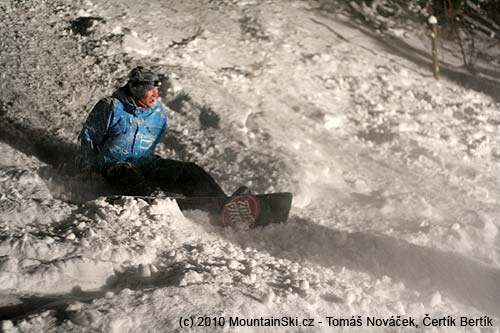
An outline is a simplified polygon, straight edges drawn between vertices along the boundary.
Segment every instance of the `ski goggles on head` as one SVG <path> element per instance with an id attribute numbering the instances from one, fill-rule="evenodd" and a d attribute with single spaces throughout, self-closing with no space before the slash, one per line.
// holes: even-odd
<path id="1" fill-rule="evenodd" d="M 148 91 L 152 90 L 161 86 L 161 81 L 159 80 L 154 80 L 156 81 L 148 82 L 133 82 L 129 83 L 129 87 L 132 94 L 133 95 L 137 97 L 141 97 L 145 95 Z"/>
<path id="2" fill-rule="evenodd" d="M 136 86 L 141 86 L 154 87 L 158 87 L 162 85 L 162 82 L 158 79 L 159 80 L 147 81 L 134 81 L 130 82 L 131 85 Z"/>

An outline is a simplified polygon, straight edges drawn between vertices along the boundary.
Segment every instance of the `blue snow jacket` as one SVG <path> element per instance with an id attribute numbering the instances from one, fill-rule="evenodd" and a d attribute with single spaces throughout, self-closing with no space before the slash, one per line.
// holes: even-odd
<path id="1" fill-rule="evenodd" d="M 154 150 L 156 146 L 160 141 L 167 126 L 167 117 L 163 107 L 158 100 L 151 108 L 139 108 L 127 92 L 129 87 L 125 86 L 116 91 L 110 98 L 101 99 L 94 107 L 88 117 L 79 136 L 80 142 L 80 168 L 97 172 L 102 172 L 105 166 L 120 161 L 127 161 L 140 168 L 155 160 Z"/>

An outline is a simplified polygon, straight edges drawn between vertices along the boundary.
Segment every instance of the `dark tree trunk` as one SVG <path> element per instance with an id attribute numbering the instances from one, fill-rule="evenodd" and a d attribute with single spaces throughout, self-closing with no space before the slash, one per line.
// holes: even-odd
<path id="1" fill-rule="evenodd" d="M 438 22 L 438 24 L 442 26 L 446 25 L 447 21 L 447 11 L 448 13 L 447 6 L 447 0 L 433 0 L 433 15 L 437 18 Z"/>

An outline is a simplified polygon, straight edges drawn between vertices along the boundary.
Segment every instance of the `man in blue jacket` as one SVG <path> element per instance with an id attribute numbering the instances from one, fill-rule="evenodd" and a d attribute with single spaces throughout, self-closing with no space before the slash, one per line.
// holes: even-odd
<path id="1" fill-rule="evenodd" d="M 153 189 L 158 188 L 166 192 L 182 194 L 188 196 L 225 196 L 224 192 L 211 176 L 201 168 L 193 163 L 161 158 L 154 154 L 155 148 L 164 135 L 167 125 L 167 117 L 163 107 L 157 99 L 158 95 L 158 88 L 161 84 L 158 76 L 152 71 L 139 65 L 130 72 L 127 84 L 115 92 L 111 97 L 102 99 L 94 106 L 87 119 L 80 134 L 80 168 L 85 172 L 99 173 L 112 185 L 124 194 L 137 195 L 148 195 Z"/>

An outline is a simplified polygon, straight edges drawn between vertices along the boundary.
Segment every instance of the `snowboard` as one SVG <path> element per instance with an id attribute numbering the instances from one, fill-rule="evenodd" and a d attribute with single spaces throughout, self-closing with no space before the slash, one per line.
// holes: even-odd
<path id="1" fill-rule="evenodd" d="M 273 193 L 253 195 L 238 195 L 229 197 L 225 196 L 190 197 L 175 195 L 171 195 L 158 197 L 152 196 L 140 196 L 110 195 L 102 197 L 108 202 L 112 203 L 121 198 L 126 197 L 131 197 L 151 202 L 152 201 L 159 198 L 168 198 L 176 200 L 181 211 L 192 210 L 196 209 L 208 212 L 220 226 L 226 226 L 245 225 L 251 228 L 267 225 L 273 223 L 283 223 L 287 221 L 293 197 L 291 193 L 287 192 L 281 192 L 279 193 Z"/>

